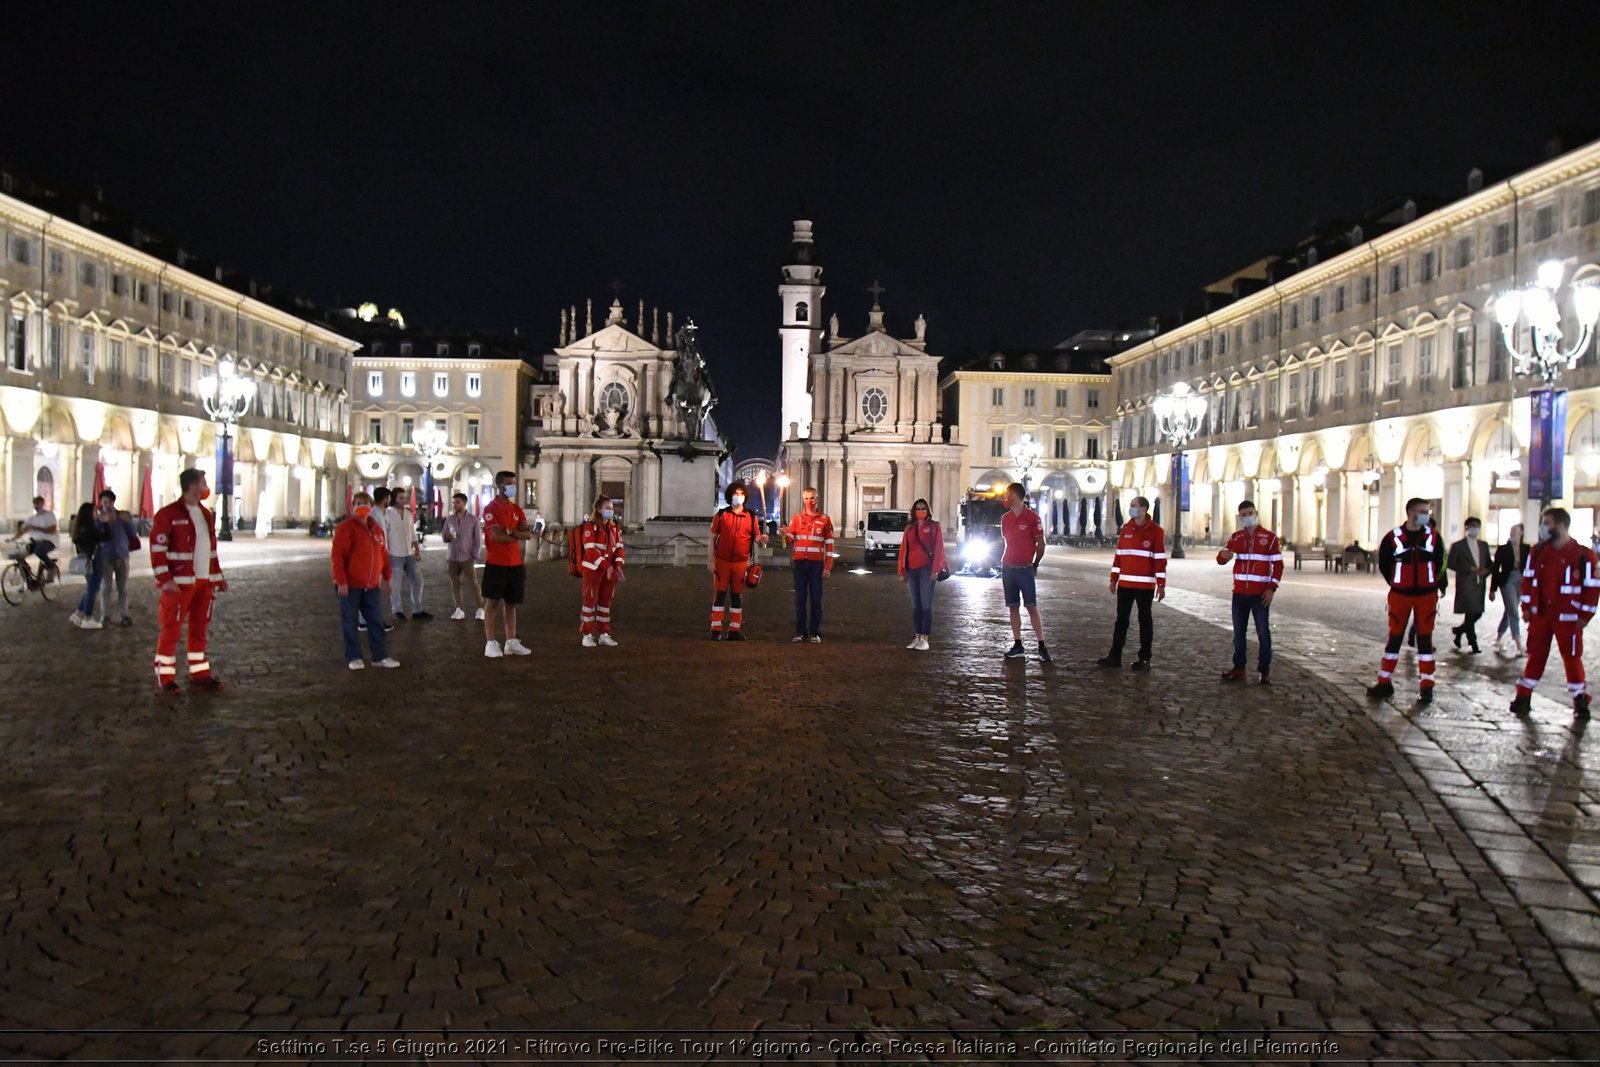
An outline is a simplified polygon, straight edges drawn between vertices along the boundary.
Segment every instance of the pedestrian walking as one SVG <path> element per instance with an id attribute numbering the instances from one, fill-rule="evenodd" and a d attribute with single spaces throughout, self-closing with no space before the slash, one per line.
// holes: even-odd
<path id="1" fill-rule="evenodd" d="M 122 627 L 131 627 L 132 621 L 127 612 L 127 583 L 131 553 L 141 547 L 137 530 L 130 512 L 115 508 L 116 494 L 107 488 L 100 495 L 100 511 L 104 516 L 103 525 L 108 537 L 100 545 L 101 563 L 101 607 L 99 619 L 102 625 L 108 625 L 113 617 L 111 609 L 114 597 L 117 603 L 116 617 Z"/>
<path id="2" fill-rule="evenodd" d="M 1528 624 L 1528 659 L 1510 708 L 1515 715 L 1526 716 L 1531 712 L 1531 696 L 1545 668 L 1553 641 L 1563 662 L 1577 720 L 1590 719 L 1590 701 L 1583 662 L 1583 632 L 1600 607 L 1600 560 L 1594 550 L 1570 537 L 1570 515 L 1564 508 L 1546 508 L 1541 518 L 1540 542 L 1533 547 L 1521 582 L 1520 597 L 1523 619 Z"/>
<path id="3" fill-rule="evenodd" d="M 1001 562 L 1001 574 L 1004 600 L 1009 610 L 1013 645 L 1004 653 L 1007 660 L 1025 657 L 1021 636 L 1021 610 L 1026 607 L 1040 662 L 1049 663 L 1052 659 L 1044 640 L 1041 615 L 1037 606 L 1036 573 L 1045 551 L 1046 544 L 1042 521 L 1037 512 L 1027 506 L 1027 492 L 1024 484 L 1013 482 L 1008 487 L 1006 497 L 1008 508 L 1002 517 L 1003 552 Z"/>
<path id="4" fill-rule="evenodd" d="M 483 620 L 485 614 L 475 568 L 484 555 L 484 539 L 478 520 L 469 513 L 467 494 L 456 492 L 452 498 L 452 512 L 443 521 L 441 535 L 446 547 L 447 570 L 451 586 L 454 609 L 449 619 L 457 621 L 465 620 L 463 586 L 470 592 L 475 611 L 474 620 Z"/>
<path id="5" fill-rule="evenodd" d="M 1134 670 L 1148 670 L 1151 665 L 1153 634 L 1152 604 L 1154 600 L 1164 600 L 1167 559 L 1164 530 L 1150 518 L 1149 499 L 1139 496 L 1130 503 L 1128 520 L 1119 531 L 1110 574 L 1110 589 L 1117 597 L 1117 612 L 1111 649 L 1108 655 L 1097 661 L 1099 667 L 1120 668 L 1132 612 L 1137 607 L 1140 635 L 1138 657 L 1133 665 Z"/>
<path id="6" fill-rule="evenodd" d="M 363 670 L 366 664 L 362 656 L 357 622 L 364 617 L 374 665 L 386 668 L 398 667 L 400 662 L 388 654 L 381 614 L 381 589 L 392 576 L 392 566 L 382 524 L 373 517 L 373 498 L 363 491 L 353 495 L 351 514 L 336 525 L 332 538 L 331 561 L 332 576 L 339 604 L 345 659 L 350 670 Z"/>
<path id="7" fill-rule="evenodd" d="M 1368 698 L 1382 698 L 1394 695 L 1392 679 L 1409 623 L 1414 618 L 1420 704 L 1431 704 L 1433 697 L 1435 665 L 1433 634 L 1439 602 L 1447 590 L 1449 573 L 1442 539 L 1432 526 L 1431 505 L 1426 499 L 1412 498 L 1406 502 L 1406 520 L 1382 538 L 1378 551 L 1378 567 L 1390 587 L 1387 599 L 1388 639 L 1375 683 L 1366 690 Z"/>
<path id="8" fill-rule="evenodd" d="M 222 684 L 212 673 L 207 647 L 207 633 L 212 614 L 214 595 L 226 592 L 229 585 L 221 572 L 213 514 L 201 502 L 211 494 L 204 471 L 191 468 L 180 473 L 181 496 L 155 513 L 151 533 L 150 559 L 160 595 L 160 629 L 154 663 L 157 686 L 164 692 L 177 692 L 177 648 L 180 636 L 187 627 L 187 663 L 191 688 L 206 690 L 220 689 Z"/>
<path id="9" fill-rule="evenodd" d="M 823 612 L 824 581 L 830 577 L 834 553 L 834 530 L 831 518 L 821 510 L 816 488 L 807 486 L 802 492 L 803 507 L 801 512 L 793 517 L 784 533 L 784 543 L 792 548 L 792 565 L 794 585 L 795 629 L 794 642 L 820 643 Z"/>
<path id="10" fill-rule="evenodd" d="M 714 577 L 714 601 L 711 613 L 710 636 L 712 640 L 724 640 L 723 625 L 727 624 L 726 641 L 744 641 L 742 597 L 757 545 L 767 545 L 767 540 L 754 514 L 746 509 L 747 486 L 743 479 L 732 481 L 725 491 L 726 507 L 717 513 L 711 524 L 708 569 Z"/>
<path id="11" fill-rule="evenodd" d="M 898 558 L 898 574 L 907 587 L 912 603 L 914 639 L 906 648 L 917 651 L 929 651 L 933 620 L 933 606 L 936 583 L 949 577 L 945 556 L 941 525 L 932 518 L 929 502 L 921 497 L 912 504 L 910 522 L 903 532 Z"/>
<path id="12" fill-rule="evenodd" d="M 1252 500 L 1244 500 L 1238 507 L 1239 528 L 1217 555 L 1218 565 L 1233 563 L 1232 619 L 1233 631 L 1233 667 L 1221 675 L 1223 681 L 1239 681 L 1246 677 L 1248 629 L 1253 618 L 1259 646 L 1257 665 L 1261 685 L 1269 685 L 1272 656 L 1269 610 L 1283 576 L 1283 558 L 1279 539 L 1273 531 L 1259 525 L 1259 518 Z"/>
<path id="13" fill-rule="evenodd" d="M 383 528 L 391 563 L 392 576 L 389 582 L 391 615 L 396 619 L 404 620 L 408 615 L 403 611 L 402 580 L 409 585 L 411 618 L 423 621 L 433 618 L 431 614 L 422 609 L 423 578 L 420 567 L 421 547 L 416 525 L 392 490 L 381 486 L 374 492 L 374 503 Z"/>
<path id="14" fill-rule="evenodd" d="M 580 626 L 582 647 L 615 647 L 618 643 L 611 634 L 611 613 L 617 585 L 625 580 L 624 568 L 625 558 L 620 526 L 615 520 L 613 501 L 602 494 L 595 500 L 589 516 L 583 520 L 576 532 L 578 550 L 577 567 L 582 580 Z"/>
<path id="15" fill-rule="evenodd" d="M 526 579 L 523 544 L 534 536 L 521 506 L 515 504 L 516 474 L 510 470 L 496 473 L 496 496 L 483 511 L 483 530 L 486 562 L 482 590 L 485 599 L 484 628 L 486 638 L 485 658 L 500 658 L 507 655 L 526 656 L 532 653 L 516 636 L 517 608 L 524 600 Z M 503 626 L 505 637 L 503 644 L 496 640 L 497 613 Z"/>
<path id="16" fill-rule="evenodd" d="M 83 561 L 83 571 L 86 581 L 86 588 L 75 610 L 69 617 L 69 622 L 81 629 L 97 630 L 103 627 L 96 615 L 96 605 L 103 573 L 104 560 L 100 550 L 102 544 L 109 536 L 107 529 L 99 520 L 101 516 L 95 503 L 86 502 L 80 506 L 71 524 L 70 537 L 75 550 L 76 558 Z"/>
<path id="17" fill-rule="evenodd" d="M 1454 610 L 1463 616 L 1463 621 L 1452 629 L 1455 649 L 1460 651 L 1465 637 L 1473 655 L 1480 652 L 1476 626 L 1486 609 L 1489 580 L 1493 573 L 1493 561 L 1488 547 L 1481 543 L 1481 521 L 1475 517 L 1469 517 L 1464 524 L 1464 537 L 1451 545 L 1447 558 L 1447 567 L 1455 576 Z"/>
<path id="18" fill-rule="evenodd" d="M 1520 598 L 1520 582 L 1529 557 L 1529 547 L 1524 538 L 1524 527 L 1520 522 L 1511 527 L 1506 541 L 1495 550 L 1494 573 L 1488 595 L 1492 601 L 1498 592 L 1502 607 L 1502 617 L 1497 632 L 1494 647 L 1497 652 L 1502 649 L 1505 635 L 1510 632 L 1517 655 L 1525 655 L 1520 622 L 1521 611 Z"/>

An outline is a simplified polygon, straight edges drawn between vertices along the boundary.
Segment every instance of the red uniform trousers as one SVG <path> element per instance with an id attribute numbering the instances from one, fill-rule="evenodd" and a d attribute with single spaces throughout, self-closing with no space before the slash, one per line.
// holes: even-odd
<path id="1" fill-rule="evenodd" d="M 1438 609 L 1439 594 L 1431 590 L 1419 595 L 1404 595 L 1391 589 L 1388 595 L 1388 639 L 1377 678 L 1380 683 L 1390 683 L 1408 627 L 1408 623 L 1414 615 L 1417 635 L 1417 662 L 1420 687 L 1431 688 L 1434 683 L 1435 653 L 1432 637 Z"/>
<path id="2" fill-rule="evenodd" d="M 207 656 L 207 631 L 211 615 L 214 591 L 213 582 L 201 580 L 190 584 L 179 585 L 176 592 L 160 594 L 159 616 L 160 628 L 154 667 L 158 685 L 175 682 L 177 670 L 177 650 L 180 632 L 186 621 L 188 625 L 187 648 L 188 669 L 191 680 L 208 680 L 212 671 Z"/>
<path id="3" fill-rule="evenodd" d="M 715 563 L 714 591 L 715 595 L 710 624 L 713 631 L 721 630 L 724 621 L 725 601 L 729 632 L 739 632 L 742 628 L 742 593 L 745 588 L 745 577 L 750 564 L 750 560 L 732 561 L 717 559 Z"/>
<path id="4" fill-rule="evenodd" d="M 1583 627 L 1577 622 L 1554 621 L 1541 616 L 1534 616 L 1529 620 L 1527 644 L 1529 658 L 1522 677 L 1517 684 L 1517 698 L 1524 699 L 1530 697 L 1545 669 L 1552 641 L 1556 644 L 1565 668 L 1569 694 L 1575 697 L 1587 693 L 1585 669 L 1582 661 L 1583 645 Z"/>
<path id="5" fill-rule="evenodd" d="M 614 571 L 612 577 L 606 577 L 605 567 L 594 571 L 585 570 L 582 577 L 582 606 L 580 632 L 585 635 L 610 633 L 611 608 L 618 583 Z"/>

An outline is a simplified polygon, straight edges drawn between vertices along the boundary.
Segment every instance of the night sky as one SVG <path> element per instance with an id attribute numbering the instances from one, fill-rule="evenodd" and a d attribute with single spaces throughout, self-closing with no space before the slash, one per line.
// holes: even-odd
<path id="1" fill-rule="evenodd" d="M 776 449 L 780 398 L 776 284 L 799 206 L 814 218 L 828 298 L 850 336 L 863 330 L 872 280 L 881 278 L 890 328 L 903 337 L 925 313 L 931 352 L 943 356 L 1057 342 L 1079 329 L 1116 326 L 1175 311 L 1203 285 L 1329 221 L 1403 192 L 1463 193 L 1467 170 L 1536 163 L 1549 131 L 1600 127 L 1593 67 L 1567 44 L 1600 40 L 1600 4 L 1497 6 L 1158 5 L 936 4 L 355 4 L 16 6 L 9 9 L 0 158 L 21 172 L 59 185 L 98 184 L 121 213 L 205 256 L 332 304 L 373 299 L 426 326 L 522 330 L 553 347 L 560 307 L 594 297 L 598 320 L 617 280 L 631 320 L 639 299 L 696 319 L 722 400 L 716 415 L 747 458 Z"/>

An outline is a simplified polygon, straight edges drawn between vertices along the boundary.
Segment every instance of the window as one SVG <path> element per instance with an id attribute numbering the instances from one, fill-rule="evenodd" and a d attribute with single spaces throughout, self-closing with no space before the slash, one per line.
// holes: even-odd
<path id="1" fill-rule="evenodd" d="M 400 376 L 400 394 L 405 397 L 411 397 L 415 395 L 416 387 L 416 376 L 414 372 L 402 372 Z"/>
<path id="2" fill-rule="evenodd" d="M 25 265 L 31 265 L 33 261 L 33 250 L 31 241 L 23 237 L 14 235 L 10 238 L 9 245 L 10 257 L 15 262 Z"/>
<path id="3" fill-rule="evenodd" d="M 1374 295 L 1375 281 L 1373 276 L 1363 276 L 1360 281 L 1359 294 L 1359 302 L 1363 304 L 1371 303 Z"/>
<path id="4" fill-rule="evenodd" d="M 1365 353 L 1360 358 L 1359 400 L 1364 404 L 1370 403 L 1373 398 L 1374 384 L 1374 357 L 1372 353 Z"/>
<path id="5" fill-rule="evenodd" d="M 1421 257 L 1421 281 L 1425 283 L 1434 279 L 1437 274 L 1437 251 L 1431 249 L 1424 252 Z"/>
<path id="6" fill-rule="evenodd" d="M 477 397 L 481 395 L 482 389 L 482 383 L 481 374 L 473 373 L 466 376 L 466 391 L 468 396 L 473 397 Z"/>
<path id="7" fill-rule="evenodd" d="M 1463 389 L 1471 387 L 1474 383 L 1472 330 L 1468 327 L 1461 327 L 1456 331 L 1452 375 L 1452 388 Z"/>
<path id="8" fill-rule="evenodd" d="M 991 404 L 995 407 L 1002 407 L 1004 403 L 1004 391 L 1003 387 L 993 387 L 991 394 Z"/>
<path id="9" fill-rule="evenodd" d="M 410 357 L 412 354 L 412 343 L 408 341 L 400 342 L 399 350 L 402 357 Z"/>
<path id="10" fill-rule="evenodd" d="M 264 327 L 260 324 L 256 324 L 253 329 L 253 344 L 258 348 L 263 345 L 265 336 Z"/>
<path id="11" fill-rule="evenodd" d="M 48 262 L 50 275 L 62 275 L 65 271 L 65 255 L 60 249 L 51 249 L 48 254 Z"/>
<path id="12" fill-rule="evenodd" d="M 1086 444 L 1086 458 L 1091 460 L 1099 458 L 1099 450 L 1100 442 L 1098 434 L 1091 434 L 1087 437 Z"/>
<path id="13" fill-rule="evenodd" d="M 213 310 L 210 306 L 203 306 L 202 311 L 202 323 L 204 328 L 208 329 L 212 328 L 214 319 Z"/>
<path id="14" fill-rule="evenodd" d="M 1301 381 L 1299 374 L 1290 374 L 1287 379 L 1287 402 L 1284 409 L 1285 420 L 1298 418 L 1300 407 Z"/>
<path id="15" fill-rule="evenodd" d="M 1274 378 L 1269 380 L 1267 387 L 1266 410 L 1266 418 L 1270 421 L 1275 421 L 1278 415 L 1281 393 L 1281 379 Z"/>
<path id="16" fill-rule="evenodd" d="M 149 283 L 140 281 L 135 284 L 135 295 L 138 302 L 143 305 L 149 305 L 151 301 L 151 289 Z"/>
<path id="17" fill-rule="evenodd" d="M 795 321 L 804 323 L 809 321 L 809 310 L 808 303 L 804 301 L 799 301 L 795 306 Z"/>
<path id="18" fill-rule="evenodd" d="M 480 444 L 480 420 L 477 418 L 469 418 L 466 422 L 466 445 L 469 447 L 478 447 Z"/>
<path id="19" fill-rule="evenodd" d="M 174 298 L 172 293 L 168 292 L 162 292 L 160 300 L 161 311 L 171 313 L 174 307 Z"/>
<path id="20" fill-rule="evenodd" d="M 1490 375 L 1490 382 L 1498 382 L 1507 380 L 1510 375 L 1510 356 L 1509 351 L 1506 347 L 1502 331 L 1498 330 L 1492 330 L 1492 341 Z"/>
<path id="21" fill-rule="evenodd" d="M 607 384 L 602 390 L 599 397 L 598 407 L 600 412 L 605 413 L 615 410 L 618 423 L 627 417 L 631 409 L 631 399 L 628 389 L 623 383 L 614 381 Z"/>
<path id="22" fill-rule="evenodd" d="M 79 281 L 81 285 L 92 288 L 98 286 L 98 269 L 97 265 L 86 260 L 79 260 Z"/>
<path id="23" fill-rule="evenodd" d="M 1163 352 L 1160 357 L 1159 366 L 1159 373 L 1163 375 L 1167 374 L 1170 366 L 1169 359 L 1169 353 Z"/>
<path id="24" fill-rule="evenodd" d="M 1275 337 L 1279 335 L 1281 323 L 1280 312 L 1274 310 L 1269 317 L 1269 329 L 1270 335 Z"/>
<path id="25" fill-rule="evenodd" d="M 93 384 L 95 380 L 95 373 L 97 369 L 97 338 L 92 332 L 85 330 L 80 333 L 80 363 L 83 369 L 86 383 Z"/>
<path id="26" fill-rule="evenodd" d="M 1004 445 L 1003 436 L 999 435 L 991 435 L 991 457 L 996 458 L 1002 458 L 1004 455 Z"/>
<path id="27" fill-rule="evenodd" d="M 1323 298 L 1320 294 L 1312 297 L 1311 306 L 1311 321 L 1314 323 L 1321 321 L 1323 313 Z"/>
<path id="28" fill-rule="evenodd" d="M 1063 409 L 1067 407 L 1068 401 L 1068 390 L 1064 389 L 1055 389 L 1055 407 L 1058 409 Z"/>
<path id="29" fill-rule="evenodd" d="M 14 371 L 26 371 L 28 367 L 26 341 L 26 323 L 22 314 L 14 312 L 9 318 L 10 330 L 9 342 L 7 346 L 7 359 L 9 368 Z"/>
<path id="30" fill-rule="evenodd" d="M 870 387 L 862 394 L 861 409 L 864 420 L 871 426 L 876 426 L 887 417 L 889 404 L 887 393 L 880 387 Z"/>
<path id="31" fill-rule="evenodd" d="M 140 345 L 136 351 L 136 379 L 142 383 L 148 383 L 151 377 L 151 350 L 148 346 Z"/>
<path id="32" fill-rule="evenodd" d="M 1493 255 L 1497 257 L 1509 252 L 1511 245 L 1511 223 L 1497 223 L 1493 231 Z"/>
<path id="33" fill-rule="evenodd" d="M 415 420 L 411 417 L 405 417 L 401 419 L 401 425 L 400 444 L 408 446 L 413 444 Z"/>
<path id="34" fill-rule="evenodd" d="M 1590 225 L 1600 222 L 1600 187 L 1587 189 L 1583 195 L 1581 219 L 1583 225 Z"/>
<path id="35" fill-rule="evenodd" d="M 1335 313 L 1346 311 L 1346 286 L 1340 285 L 1334 290 L 1334 309 Z"/>
<path id="36" fill-rule="evenodd" d="M 1310 369 L 1306 401 L 1306 411 L 1308 416 L 1314 416 L 1319 413 L 1324 381 L 1324 375 L 1323 368 L 1319 366 Z"/>
<path id="37" fill-rule="evenodd" d="M 433 390 L 436 397 L 444 397 L 448 395 L 449 377 L 448 373 L 435 373 L 433 381 Z"/>
<path id="38" fill-rule="evenodd" d="M 1098 388 L 1092 388 L 1087 391 L 1087 400 L 1086 407 L 1090 409 L 1098 409 L 1100 405 L 1100 396 Z"/>
<path id="39" fill-rule="evenodd" d="M 124 342 L 117 340 L 111 340 L 108 345 L 108 368 L 110 380 L 113 386 L 120 386 L 123 380 L 125 368 L 125 347 Z"/>
<path id="40" fill-rule="evenodd" d="M 1389 277 L 1389 290 L 1391 294 L 1400 292 L 1405 287 L 1405 267 L 1403 263 L 1395 263 L 1390 266 Z"/>
<path id="41" fill-rule="evenodd" d="M 1067 438 L 1065 434 L 1057 434 L 1054 439 L 1053 448 L 1053 456 L 1057 459 L 1067 459 Z"/>
<path id="42" fill-rule="evenodd" d="M 175 391 L 176 382 L 174 370 L 174 356 L 170 353 L 162 353 L 159 357 L 159 373 L 158 388 L 165 386 L 167 388 Z"/>
<path id="43" fill-rule="evenodd" d="M 1216 337 L 1216 353 L 1219 357 L 1226 356 L 1228 349 L 1228 334 L 1226 330 L 1222 330 Z"/>
<path id="44" fill-rule="evenodd" d="M 114 296 L 123 297 L 127 296 L 129 291 L 129 281 L 126 275 L 114 273 L 110 277 L 110 287 L 111 291 Z"/>
<path id="45" fill-rule="evenodd" d="M 1299 327 L 1300 323 L 1300 304 L 1297 302 L 1290 305 L 1289 324 L 1290 329 L 1295 329 Z"/>
<path id="46" fill-rule="evenodd" d="M 450 346 L 448 342 L 436 342 L 435 356 L 442 358 L 450 356 Z"/>
<path id="47" fill-rule="evenodd" d="M 384 376 L 382 371 L 369 371 L 367 377 L 367 390 L 369 397 L 381 397 L 383 393 L 384 381 Z"/>
<path id="48" fill-rule="evenodd" d="M 380 445 L 382 442 L 382 421 L 380 417 L 368 417 L 367 424 L 366 443 L 372 445 Z"/>
<path id="49" fill-rule="evenodd" d="M 1250 338 L 1252 343 L 1259 343 L 1262 337 L 1262 323 L 1259 317 L 1251 321 L 1250 326 Z"/>
<path id="50" fill-rule="evenodd" d="M 62 376 L 65 362 L 64 351 L 64 327 L 57 323 L 51 323 L 47 331 L 46 358 L 46 367 L 54 377 L 58 378 Z"/>
<path id="51" fill-rule="evenodd" d="M 1201 359 L 1205 362 L 1209 362 L 1212 355 L 1212 340 L 1208 338 L 1201 342 Z"/>
<path id="52" fill-rule="evenodd" d="M 1474 251 L 1474 240 L 1470 235 L 1457 240 L 1455 254 L 1455 268 L 1461 269 L 1471 266 L 1473 261 Z"/>
<path id="53" fill-rule="evenodd" d="M 1024 406 L 1028 408 L 1033 408 L 1036 403 L 1036 389 L 1030 388 L 1024 388 Z"/>
<path id="54" fill-rule="evenodd" d="M 1547 240 L 1554 236 L 1556 231 L 1556 217 L 1554 205 L 1546 205 L 1537 209 L 1534 214 L 1533 238 L 1535 242 Z"/>
<path id="55" fill-rule="evenodd" d="M 1432 336 L 1419 339 L 1418 354 L 1418 380 L 1420 392 L 1429 393 L 1433 391 L 1436 372 L 1436 339 Z"/>
<path id="56" fill-rule="evenodd" d="M 1334 372 L 1333 395 L 1331 407 L 1336 411 L 1342 411 L 1345 407 L 1345 400 L 1347 389 L 1347 368 L 1346 361 L 1339 361 L 1334 364 Z"/>
<path id="57" fill-rule="evenodd" d="M 1196 364 L 1197 356 L 1197 346 L 1191 342 L 1187 349 L 1187 364 L 1192 367 Z"/>
<path id="58" fill-rule="evenodd" d="M 1253 428 L 1258 424 L 1259 388 L 1258 384 L 1252 383 L 1247 388 L 1245 419 L 1247 427 Z"/>
<path id="59" fill-rule="evenodd" d="M 193 398 L 193 360 L 187 358 L 182 361 L 180 371 L 180 395 L 186 398 Z"/>

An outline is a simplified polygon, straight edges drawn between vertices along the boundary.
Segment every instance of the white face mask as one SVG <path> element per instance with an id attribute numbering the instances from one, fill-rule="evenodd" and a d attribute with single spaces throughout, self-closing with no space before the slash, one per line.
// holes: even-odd
<path id="1" fill-rule="evenodd" d="M 745 499 L 743 495 L 736 494 L 731 498 L 732 506 L 736 508 L 743 506 Z"/>
<path id="2" fill-rule="evenodd" d="M 1476 528 L 1470 528 L 1465 531 L 1465 536 L 1470 539 L 1476 540 L 1480 535 L 1480 531 Z"/>
<path id="3" fill-rule="evenodd" d="M 1244 528 L 1251 529 L 1257 526 L 1259 521 L 1259 517 L 1255 515 L 1242 517 L 1241 522 Z"/>
<path id="4" fill-rule="evenodd" d="M 1137 520 L 1143 517 L 1145 513 L 1144 508 L 1137 506 L 1130 506 L 1129 512 L 1132 519 Z"/>
<path id="5" fill-rule="evenodd" d="M 514 495 L 515 487 L 516 486 L 508 484 L 500 487 L 500 491 L 502 496 L 509 498 Z"/>
<path id="6" fill-rule="evenodd" d="M 1416 516 L 1416 521 L 1419 527 L 1425 528 L 1429 526 L 1431 519 L 1431 515 L 1427 513 L 1423 513 Z"/>

